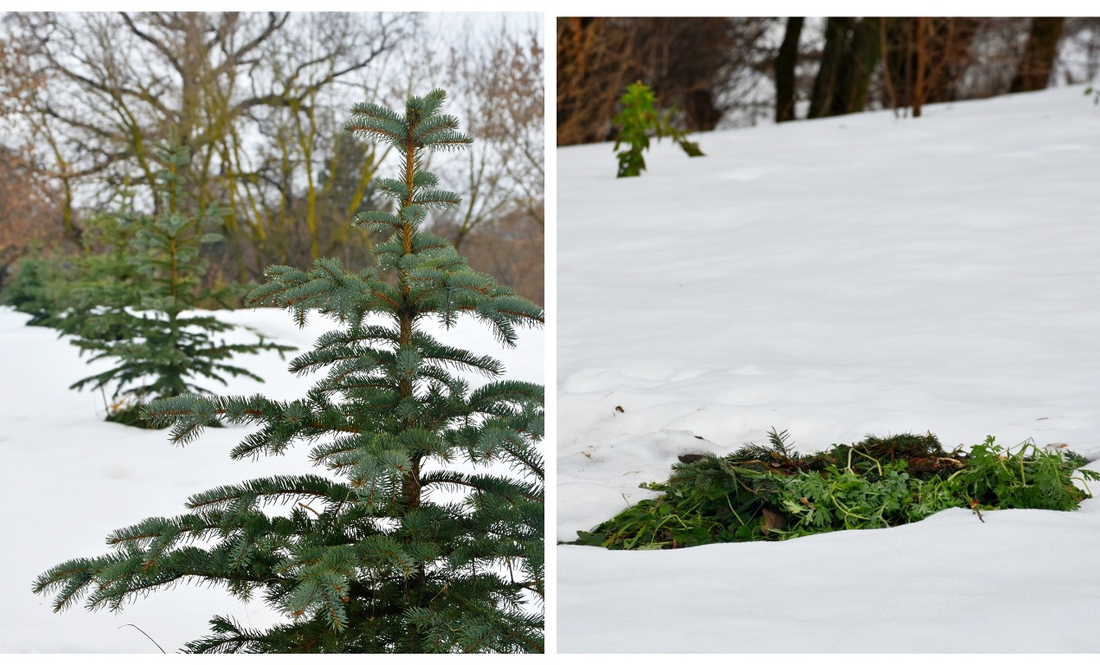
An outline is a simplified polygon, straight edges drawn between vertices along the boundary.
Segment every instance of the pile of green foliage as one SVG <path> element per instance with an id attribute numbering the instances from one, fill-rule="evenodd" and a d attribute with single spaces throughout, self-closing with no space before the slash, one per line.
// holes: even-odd
<path id="1" fill-rule="evenodd" d="M 675 127 L 670 118 L 671 112 L 659 113 L 655 108 L 656 97 L 654 92 L 647 86 L 639 81 L 628 86 L 619 100 L 623 108 L 611 121 L 620 128 L 619 133 L 613 149 L 618 150 L 622 143 L 630 147 L 617 153 L 619 164 L 617 177 L 628 177 L 639 176 L 646 167 L 643 151 L 649 149 L 651 135 L 659 139 L 667 137 L 677 144 L 690 157 L 704 156 L 697 143 L 687 140 L 687 133 Z"/>
<path id="2" fill-rule="evenodd" d="M 958 449 L 946 452 L 933 434 L 904 434 L 883 438 L 870 436 L 855 445 L 837 444 L 821 453 L 803 456 L 786 445 L 787 433 L 771 430 L 769 446 L 747 445 L 729 456 L 684 456 L 666 482 L 641 485 L 663 494 L 640 502 L 588 532 L 578 532 L 579 543 L 617 549 L 664 549 L 723 542 L 784 539 L 836 530 L 881 528 L 918 521 L 934 513 L 953 507 L 971 508 L 981 518 L 981 511 L 1005 508 L 1073 510 L 1091 494 L 1075 485 L 1071 476 L 1076 471 L 1084 480 L 1100 480 L 1100 473 L 1080 468 L 1087 460 L 1073 453 L 1041 449 L 1029 440 L 1014 451 L 995 444 L 992 436 L 966 453 Z"/>

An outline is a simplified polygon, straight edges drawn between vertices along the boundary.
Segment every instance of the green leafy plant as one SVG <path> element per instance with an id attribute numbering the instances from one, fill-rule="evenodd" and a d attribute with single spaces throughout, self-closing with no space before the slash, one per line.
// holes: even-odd
<path id="1" fill-rule="evenodd" d="M 301 326 L 313 310 L 338 321 L 341 327 L 319 336 L 314 347 L 291 361 L 293 373 L 320 377 L 303 398 L 283 403 L 262 396 L 221 398 L 187 395 L 155 401 L 146 411 L 150 419 L 173 424 L 171 440 L 184 445 L 221 420 L 259 426 L 230 452 L 234 459 L 282 454 L 293 444 L 307 445 L 318 473 L 260 478 L 199 493 L 188 499 L 189 514 L 171 518 L 151 518 L 107 537 L 115 552 L 99 557 L 75 559 L 50 569 L 34 582 L 35 593 L 53 593 L 55 611 L 85 599 L 88 609 L 117 608 L 132 598 L 186 579 L 221 586 L 242 599 L 260 595 L 286 619 L 270 628 L 252 629 L 221 615 L 211 621 L 211 634 L 187 644 L 186 651 L 211 653 L 372 652 L 539 652 L 543 647 L 541 608 L 545 592 L 543 527 L 544 469 L 539 444 L 543 431 L 543 386 L 504 378 L 500 361 L 444 344 L 424 331 L 429 318 L 448 328 L 464 316 L 485 323 L 502 345 L 514 346 L 519 326 L 541 326 L 543 310 L 485 275 L 472 271 L 451 244 L 422 230 L 428 210 L 456 206 L 457 195 L 437 188 L 437 177 L 425 170 L 429 151 L 464 148 L 470 141 L 454 117 L 440 113 L 444 92 L 409 99 L 402 114 L 374 104 L 357 104 L 344 131 L 388 143 L 400 157 L 399 177 L 378 182 L 379 190 L 396 202 L 396 210 L 361 212 L 355 220 L 387 236 L 374 250 L 376 268 L 350 274 L 334 259 L 318 259 L 309 272 L 279 265 L 267 269 L 269 281 L 250 295 L 250 301 L 288 308 Z M 473 390 L 463 374 L 471 371 L 490 380 Z"/>
<path id="2" fill-rule="evenodd" d="M 1090 86 L 1085 89 L 1084 93 L 1086 96 L 1090 95 L 1094 95 L 1094 104 L 1100 105 L 1100 89 L 1092 88 L 1094 87 Z"/>
<path id="3" fill-rule="evenodd" d="M 682 148 L 689 157 L 704 156 L 697 144 L 686 139 L 687 134 L 672 124 L 669 112 L 659 113 L 655 110 L 656 95 L 650 88 L 641 82 L 635 82 L 627 87 L 620 99 L 623 108 L 611 121 L 619 127 L 619 134 L 613 149 L 618 151 L 621 144 L 629 145 L 628 149 L 617 153 L 619 164 L 617 177 L 639 176 L 646 167 L 643 152 L 649 148 L 651 135 L 659 139 L 667 137 Z"/>
<path id="4" fill-rule="evenodd" d="M 1086 461 L 1074 454 L 1041 449 L 1029 440 L 1014 451 L 996 445 L 992 436 L 966 453 L 943 450 L 934 435 L 903 434 L 885 438 L 867 437 L 862 443 L 836 446 L 812 456 L 800 456 L 786 445 L 787 434 L 771 430 L 769 446 L 749 445 L 726 457 L 703 456 L 700 460 L 675 465 L 669 481 L 641 486 L 663 493 L 654 499 L 643 500 L 589 532 L 579 532 L 579 543 L 618 549 L 674 548 L 718 542 L 789 538 L 843 529 L 881 528 L 913 522 L 953 506 L 973 509 L 980 517 L 981 511 L 1016 507 L 1073 511 L 1090 493 L 1073 484 L 1074 473 L 1084 480 L 1100 480 L 1099 473 L 1080 468 Z"/>
<path id="5" fill-rule="evenodd" d="M 265 341 L 232 344 L 214 340 L 214 335 L 236 328 L 210 315 L 192 312 L 203 299 L 222 299 L 226 294 L 201 288 L 206 263 L 199 257 L 200 244 L 220 241 L 220 236 L 203 232 L 204 227 L 218 217 L 214 206 L 196 214 L 184 215 L 182 187 L 177 171 L 191 159 L 185 148 L 169 144 L 157 152 L 165 167 L 159 174 L 156 193 L 162 211 L 154 217 L 126 210 L 94 219 L 86 232 L 101 251 L 84 256 L 78 265 L 82 275 L 68 287 L 61 302 L 68 308 L 51 323 L 76 346 L 91 355 L 89 362 L 107 359 L 115 361 L 112 367 L 74 383 L 71 389 L 113 389 L 106 419 L 130 425 L 147 425 L 140 417 L 140 407 L 153 399 L 210 391 L 195 381 L 200 378 L 226 384 L 224 376 L 246 376 L 262 383 L 262 377 L 229 362 L 235 354 L 255 354 L 262 350 L 289 351 L 294 348 Z"/>
<path id="6" fill-rule="evenodd" d="M 1084 465 L 1085 459 L 1071 453 L 1064 455 L 1058 452 L 1040 449 L 1030 439 L 1014 451 L 995 444 L 995 437 L 989 436 L 984 445 L 975 446 L 969 453 L 967 467 L 954 476 L 962 492 L 979 507 L 988 508 L 1004 507 L 1061 510 L 1075 510 L 1087 493 L 1067 480 L 1066 469 Z M 1087 480 L 1100 480 L 1100 474 L 1082 468 L 1078 472 Z"/>

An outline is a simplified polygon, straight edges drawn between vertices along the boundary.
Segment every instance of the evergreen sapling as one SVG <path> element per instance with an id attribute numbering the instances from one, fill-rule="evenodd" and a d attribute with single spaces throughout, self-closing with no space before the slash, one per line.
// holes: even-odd
<path id="1" fill-rule="evenodd" d="M 167 167 L 160 172 L 156 194 L 161 200 L 162 214 L 151 216 L 128 211 L 99 218 L 90 228 L 106 251 L 83 258 L 81 265 L 83 276 L 66 293 L 67 312 L 56 319 L 55 327 L 72 338 L 72 343 L 92 356 L 89 360 L 114 359 L 114 367 L 75 382 L 72 389 L 102 389 L 114 385 L 108 420 L 138 425 L 140 406 L 154 399 L 208 391 L 194 380 L 200 377 L 226 385 L 224 375 L 245 376 L 261 382 L 261 378 L 244 368 L 227 363 L 234 355 L 265 350 L 288 351 L 294 348 L 263 341 L 231 344 L 213 339 L 213 335 L 236 328 L 210 315 L 192 313 L 202 299 L 220 299 L 224 294 L 201 288 L 206 263 L 200 256 L 200 245 L 221 240 L 216 234 L 203 233 L 203 226 L 217 217 L 215 207 L 189 217 L 181 212 L 183 191 L 177 171 L 190 160 L 187 149 L 172 144 L 161 149 L 159 156 Z"/>
<path id="2" fill-rule="evenodd" d="M 60 261 L 36 257 L 26 257 L 20 261 L 18 271 L 11 282 L 0 294 L 0 305 L 10 306 L 17 311 L 31 315 L 26 325 L 33 326 L 53 327 L 56 325 L 58 310 L 55 286 L 68 277 L 64 265 Z"/>
<path id="3" fill-rule="evenodd" d="M 404 115 L 373 104 L 357 104 L 344 131 L 389 143 L 402 158 L 400 177 L 379 182 L 379 190 L 396 202 L 396 210 L 363 212 L 355 220 L 387 235 L 374 249 L 375 267 L 352 275 L 333 259 L 318 259 L 309 272 L 278 266 L 268 269 L 269 282 L 249 296 L 253 303 L 272 303 L 291 310 L 301 326 L 312 309 L 341 323 L 339 329 L 320 335 L 313 349 L 292 360 L 291 371 L 321 376 L 304 398 L 284 403 L 261 397 L 212 398 L 189 395 L 156 401 L 147 410 L 152 419 L 173 423 L 172 440 L 183 445 L 220 420 L 260 425 L 231 452 L 233 459 L 280 454 L 296 443 L 306 444 L 321 473 L 257 479 L 196 494 L 188 500 L 189 514 L 173 518 L 153 518 L 108 536 L 116 551 L 98 558 L 69 561 L 46 572 L 33 585 L 37 593 L 55 593 L 54 609 L 64 609 L 85 597 L 87 608 L 117 607 L 136 594 L 188 579 L 221 585 L 243 599 L 259 593 L 288 620 L 266 630 L 247 629 L 228 617 L 214 617 L 211 635 L 186 645 L 191 652 L 541 652 L 542 648 L 544 469 L 539 444 L 543 430 L 542 386 L 503 378 L 499 360 L 442 344 L 423 329 L 431 318 L 449 328 L 465 315 L 482 321 L 506 347 L 517 343 L 517 327 L 542 325 L 543 310 L 469 267 L 449 243 L 422 230 L 427 210 L 457 205 L 457 195 L 437 189 L 437 178 L 423 169 L 427 151 L 462 148 L 471 140 L 459 132 L 457 119 L 440 113 L 443 91 L 408 100 Z M 454 370 L 476 372 L 491 380 L 475 390 Z"/>
<path id="4" fill-rule="evenodd" d="M 80 253 L 76 255 L 57 253 L 47 257 L 30 257 L 22 260 L 13 283 L 0 295 L 0 303 L 10 305 L 18 311 L 32 315 L 26 325 L 55 328 L 65 335 L 118 339 L 126 337 L 125 318 L 112 319 L 111 313 L 137 303 L 135 273 L 132 261 L 134 225 L 129 207 L 133 197 L 129 190 L 121 190 L 122 212 L 98 214 L 87 219 L 80 234 Z M 103 329 L 117 325 L 119 329 L 108 332 Z"/>

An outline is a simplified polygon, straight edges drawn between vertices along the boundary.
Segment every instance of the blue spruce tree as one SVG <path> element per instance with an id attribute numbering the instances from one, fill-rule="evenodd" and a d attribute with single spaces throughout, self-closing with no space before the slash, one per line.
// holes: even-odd
<path id="1" fill-rule="evenodd" d="M 251 302 L 288 308 L 302 326 L 312 310 L 340 321 L 340 328 L 319 336 L 313 349 L 292 361 L 291 372 L 321 376 L 304 398 L 284 403 L 261 396 L 223 398 L 188 395 L 158 400 L 147 409 L 148 418 L 172 425 L 171 440 L 184 445 L 219 421 L 260 425 L 231 452 L 233 459 L 280 454 L 295 443 L 309 445 L 317 474 L 261 478 L 196 494 L 189 499 L 185 516 L 151 519 L 109 535 L 110 555 L 66 562 L 47 571 L 33 584 L 36 593 L 54 593 L 56 611 L 84 600 L 88 609 L 117 608 L 133 596 L 186 579 L 219 584 L 243 599 L 259 594 L 288 620 L 266 630 L 247 629 L 229 617 L 214 617 L 209 635 L 185 645 L 189 652 L 285 653 L 300 652 L 537 652 L 542 650 L 543 553 L 543 387 L 504 379 L 500 361 L 444 344 L 425 332 L 423 323 L 434 318 L 448 328 L 464 315 L 488 324 L 502 345 L 513 346 L 520 326 L 542 325 L 542 309 L 469 267 L 449 243 L 422 230 L 427 211 L 457 205 L 457 195 L 437 188 L 437 178 L 423 168 L 427 151 L 463 148 L 472 140 L 458 131 L 457 119 L 440 113 L 443 91 L 408 100 L 404 115 L 373 104 L 356 104 L 346 132 L 390 143 L 403 160 L 399 177 L 378 182 L 379 189 L 396 202 L 395 210 L 359 213 L 355 220 L 387 235 L 375 248 L 375 268 L 351 275 L 335 260 L 319 258 L 308 272 L 281 266 L 268 268 L 269 281 L 250 295 Z M 491 381 L 473 390 L 456 370 L 483 374 Z"/>

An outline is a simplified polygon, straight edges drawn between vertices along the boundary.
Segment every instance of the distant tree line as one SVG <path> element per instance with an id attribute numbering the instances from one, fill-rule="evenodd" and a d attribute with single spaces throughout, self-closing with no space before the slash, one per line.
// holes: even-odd
<path id="1" fill-rule="evenodd" d="M 918 116 L 927 104 L 1043 89 L 1060 76 L 1066 83 L 1083 82 L 1095 78 L 1100 67 L 1100 18 L 938 18 L 934 17 L 722 18 L 569 18 L 557 19 L 558 110 L 558 145 L 565 145 L 613 140 L 617 97 L 626 85 L 640 80 L 651 87 L 665 108 L 674 109 L 686 130 L 696 131 L 755 123 L 768 119 L 778 122 L 882 109 Z"/>
<path id="2" fill-rule="evenodd" d="M 425 57 L 426 48 L 409 53 L 410 35 L 432 42 L 420 15 L 355 13 L 121 12 L 117 13 L 8 13 L 0 29 L 0 193 L 12 192 L 0 202 L 0 288 L 13 276 L 16 262 L 33 252 L 77 251 L 87 219 L 127 198 L 155 215 L 160 202 L 148 194 L 161 168 L 155 148 L 174 132 L 193 159 L 179 173 L 197 207 L 215 204 L 224 208 L 216 229 L 226 240 L 202 249 L 211 266 L 206 279 L 213 284 L 256 280 L 270 263 L 306 267 L 319 256 L 338 257 L 352 270 L 366 264 L 376 237 L 350 224 L 353 214 L 376 204 L 373 179 L 389 153 L 386 147 L 348 139 L 339 121 L 353 102 L 403 100 L 409 93 L 408 60 Z M 458 47 L 461 24 L 444 37 L 451 47 L 430 52 L 441 63 L 427 80 L 449 90 L 480 145 L 474 168 L 440 162 L 439 171 L 463 171 L 458 192 L 471 210 L 458 222 L 445 221 L 437 231 L 472 250 L 471 263 L 542 303 L 542 94 L 542 46 L 539 31 L 499 30 L 466 47 Z M 512 251 L 517 236 L 524 251 Z"/>

